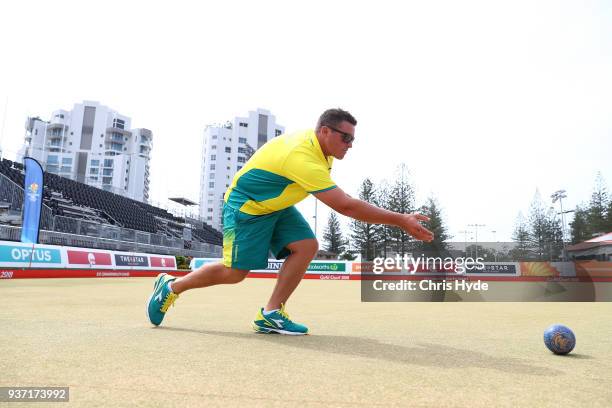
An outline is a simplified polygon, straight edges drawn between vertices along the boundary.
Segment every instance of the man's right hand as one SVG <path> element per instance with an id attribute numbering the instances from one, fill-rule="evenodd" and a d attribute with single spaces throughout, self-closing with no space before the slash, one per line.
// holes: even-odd
<path id="1" fill-rule="evenodd" d="M 406 214 L 402 215 L 403 220 L 399 226 L 401 228 L 410 235 L 414 237 L 415 239 L 427 242 L 431 242 L 434 238 L 434 234 L 422 225 L 419 221 L 429 222 L 430 218 L 426 216 L 418 213 L 412 214 Z"/>
<path id="2" fill-rule="evenodd" d="M 429 218 L 423 215 L 417 213 L 413 214 L 402 214 L 383 209 L 361 200 L 352 198 L 348 195 L 340 188 L 336 188 L 315 194 L 316 198 L 320 200 L 340 214 L 365 222 L 375 224 L 384 224 L 397 226 L 416 239 L 428 242 L 432 241 L 434 237 L 433 233 L 420 224 L 420 221 L 428 222 Z"/>

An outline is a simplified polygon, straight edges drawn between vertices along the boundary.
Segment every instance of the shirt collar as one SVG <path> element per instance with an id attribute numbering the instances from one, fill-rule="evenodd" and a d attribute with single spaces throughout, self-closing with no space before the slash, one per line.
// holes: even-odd
<path id="1" fill-rule="evenodd" d="M 310 140 L 312 145 L 320 158 L 325 161 L 328 165 L 330 169 L 331 169 L 333 161 L 333 156 L 324 156 L 322 149 L 318 140 L 318 138 L 315 131 L 310 129 L 309 134 Z"/>

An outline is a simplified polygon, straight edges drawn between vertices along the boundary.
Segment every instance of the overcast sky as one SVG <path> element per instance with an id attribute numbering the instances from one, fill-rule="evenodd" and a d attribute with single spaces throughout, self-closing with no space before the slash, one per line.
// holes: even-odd
<path id="1" fill-rule="evenodd" d="M 285 1 L 147 2 L 25 1 L 0 3 L 0 127 L 0 141 L 4 156 L 12 160 L 23 141 L 25 118 L 34 115 L 48 120 L 53 109 L 71 109 L 74 103 L 93 99 L 131 118 L 133 127 L 146 127 L 154 132 L 151 181 L 152 199 L 163 202 L 170 195 L 182 195 L 198 201 L 201 138 L 206 124 L 228 120 L 260 107 L 270 110 L 288 131 L 313 127 L 320 112 L 329 107 L 341 107 L 352 112 L 358 120 L 355 145 L 343 161 L 335 162 L 332 178 L 353 195 L 364 177 L 393 180 L 395 168 L 402 162 L 407 163 L 420 205 L 431 194 L 438 200 L 452 235 L 462 240 L 467 223 L 487 224 L 479 232 L 479 240 L 509 240 L 518 211 L 526 212 L 537 188 L 545 200 L 557 189 L 567 189 L 566 209 L 589 199 L 597 171 L 601 172 L 610 190 L 612 178 L 612 2 L 597 1 L 412 1 L 397 2 L 313 1 L 296 3 Z M 311 197 L 299 207 L 310 219 L 315 208 Z M 327 211 L 319 211 L 319 237 L 324 227 Z"/>

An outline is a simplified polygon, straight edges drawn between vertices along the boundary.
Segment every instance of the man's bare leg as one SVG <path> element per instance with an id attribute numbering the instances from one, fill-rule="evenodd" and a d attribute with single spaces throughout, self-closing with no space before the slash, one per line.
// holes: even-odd
<path id="1" fill-rule="evenodd" d="M 245 278 L 249 271 L 226 267 L 221 263 L 210 263 L 204 265 L 198 269 L 189 273 L 183 277 L 178 278 L 171 283 L 171 288 L 174 293 L 179 294 L 190 289 L 205 287 L 221 284 L 234 284 L 240 282 Z"/>
<path id="2" fill-rule="evenodd" d="M 290 243 L 287 247 L 291 252 L 283 264 L 278 276 L 277 281 L 271 296 L 264 310 L 268 311 L 280 308 L 281 303 L 286 303 L 288 299 L 300 282 L 304 275 L 308 266 L 317 253 L 318 247 L 318 243 L 316 239 L 307 239 Z"/>

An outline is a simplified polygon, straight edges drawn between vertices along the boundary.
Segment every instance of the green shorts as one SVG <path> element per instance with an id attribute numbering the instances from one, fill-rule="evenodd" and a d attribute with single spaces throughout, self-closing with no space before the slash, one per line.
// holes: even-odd
<path id="1" fill-rule="evenodd" d="M 266 269 L 269 251 L 278 259 L 286 258 L 291 252 L 285 247 L 290 243 L 306 239 L 314 239 L 315 236 L 306 220 L 294 206 L 270 214 L 255 216 L 244 213 L 225 205 L 223 211 L 223 264 L 228 267 L 245 270 Z"/>

